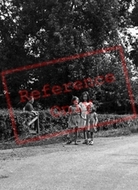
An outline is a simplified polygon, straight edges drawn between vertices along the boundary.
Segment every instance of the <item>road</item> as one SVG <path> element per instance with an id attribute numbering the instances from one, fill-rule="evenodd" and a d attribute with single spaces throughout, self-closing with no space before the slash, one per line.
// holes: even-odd
<path id="1" fill-rule="evenodd" d="M 130 136 L 109 138 L 95 138 L 95 143 L 93 146 L 83 145 L 80 141 L 78 146 L 76 145 L 66 145 L 61 143 L 59 144 L 20 148 L 8 150 L 0 150 L 0 190 L 69 190 L 131 190 L 138 190 L 138 135 L 134 135 Z"/>

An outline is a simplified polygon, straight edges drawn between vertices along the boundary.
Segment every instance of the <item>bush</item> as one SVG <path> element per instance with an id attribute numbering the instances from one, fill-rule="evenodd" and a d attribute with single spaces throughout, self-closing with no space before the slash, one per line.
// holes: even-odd
<path id="1" fill-rule="evenodd" d="M 65 129 L 67 129 L 67 124 L 68 116 L 64 116 L 56 118 L 52 117 L 49 110 L 41 110 L 43 111 L 39 111 L 40 131 L 40 135 L 52 133 L 57 132 L 59 132 Z M 138 119 L 132 119 L 132 120 L 120 122 L 121 123 L 114 123 L 110 124 L 100 127 L 98 127 L 98 131 L 110 131 L 111 137 L 114 130 L 117 133 L 124 134 L 135 133 L 133 132 L 138 132 Z M 13 130 L 10 118 L 8 113 L 7 110 L 1 110 L 0 113 L 0 139 L 7 139 L 13 137 Z M 26 113 L 25 113 L 20 110 L 14 110 L 14 116 L 16 123 L 16 129 L 19 136 L 25 136 L 30 135 L 30 133 L 28 128 L 25 124 L 24 126 L 24 122 L 27 118 L 28 117 Z M 116 119 L 120 119 L 124 117 L 125 115 L 102 114 L 101 114 L 98 114 L 98 118 L 99 122 L 110 121 Z M 122 128 L 124 131 L 124 132 L 121 130 Z"/>
<path id="2" fill-rule="evenodd" d="M 101 127 L 98 127 L 98 131 L 101 130 L 117 129 L 121 129 L 126 128 L 129 130 L 131 131 L 129 132 L 138 132 L 138 118 L 129 120 L 127 122 L 127 119 L 124 119 L 124 122 L 122 118 L 130 116 L 131 115 L 122 115 L 106 114 L 99 114 L 98 117 L 99 122 L 108 121 L 109 123 L 109 124 Z M 110 120 L 111 122 L 112 123 L 112 120 L 119 120 L 120 118 L 120 121 L 118 121 L 115 123 L 111 124 L 110 125 Z"/>

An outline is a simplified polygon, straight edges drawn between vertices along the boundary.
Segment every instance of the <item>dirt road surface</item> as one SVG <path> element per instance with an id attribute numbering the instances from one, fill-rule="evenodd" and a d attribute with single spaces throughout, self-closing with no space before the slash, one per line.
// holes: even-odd
<path id="1" fill-rule="evenodd" d="M 96 138 L 94 146 L 83 145 L 80 141 L 78 146 L 76 145 L 66 145 L 62 143 L 58 144 L 33 147 L 29 147 L 6 150 L 0 150 L 0 190 L 84 190 L 82 189 L 89 190 L 137 190 L 138 188 L 138 135 L 134 135 L 132 136 L 123 137 L 105 138 Z"/>

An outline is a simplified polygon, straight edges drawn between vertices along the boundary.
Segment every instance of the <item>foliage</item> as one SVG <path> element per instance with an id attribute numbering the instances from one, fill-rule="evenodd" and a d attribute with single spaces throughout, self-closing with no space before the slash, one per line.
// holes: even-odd
<path id="1" fill-rule="evenodd" d="M 138 39 L 136 38 L 134 38 L 132 42 L 132 49 L 130 55 L 131 58 L 136 66 L 137 68 L 138 66 Z M 138 1 L 137 3 L 136 1 L 135 6 L 133 10 L 131 15 L 131 19 L 133 26 L 135 26 L 138 30 Z"/>
<path id="2" fill-rule="evenodd" d="M 58 118 L 55 118 L 50 115 L 48 110 L 44 110 L 39 112 L 40 124 L 40 136 L 43 135 L 49 134 L 66 130 L 68 126 L 67 127 L 68 116 L 66 115 L 62 116 Z M 133 132 L 138 132 L 137 124 L 138 120 L 138 119 L 131 119 L 133 120 L 119 122 L 117 123 L 110 124 L 110 123 L 100 127 L 97 127 L 98 131 L 118 130 L 116 131 L 116 135 L 118 133 L 123 135 L 123 133 L 118 132 L 122 129 L 126 129 L 126 131 Z M 5 111 L 1 110 L 0 117 L 0 135 L 1 133 L 0 139 L 5 140 L 7 140 L 14 137 L 12 125 L 8 115 L 7 111 Z M 19 110 L 14 110 L 15 119 L 16 125 L 16 129 L 19 136 L 19 138 L 23 138 L 25 139 L 28 137 L 33 137 L 33 135 L 29 132 L 29 128 L 23 124 L 24 122 L 27 118 L 25 114 Z M 124 115 L 106 114 L 98 114 L 98 117 L 99 123 L 104 122 L 108 122 L 116 119 L 117 120 L 128 116 L 129 115 Z M 4 124 L 1 122 L 3 122 L 7 125 L 2 125 Z M 101 134 L 100 132 L 99 136 Z"/>
<path id="3" fill-rule="evenodd" d="M 120 0 L 111 2 L 110 0 L 68 0 L 64 1 L 58 0 L 41 0 L 43 1 L 33 0 L 28 1 L 26 0 L 7 0 L 9 1 L 2 0 L 0 4 L 0 58 L 2 70 L 11 69 L 21 66 L 26 66 L 30 64 L 46 61 L 94 50 L 117 45 L 121 43 L 121 40 L 118 31 L 120 31 L 127 27 L 130 22 L 130 15 L 128 11 L 132 1 Z M 113 106 L 109 109 L 110 113 L 118 105 L 122 104 L 122 110 L 126 107 L 130 107 L 128 94 L 126 90 L 122 94 L 122 89 L 126 89 L 124 78 L 120 66 L 119 55 L 116 53 L 107 57 L 103 55 L 80 59 L 47 66 L 39 69 L 33 69 L 26 71 L 21 71 L 18 73 L 10 74 L 6 76 L 7 83 L 13 107 L 21 107 L 25 106 L 21 103 L 18 91 L 21 89 L 27 89 L 29 92 L 34 89 L 40 90 L 44 84 L 57 85 L 90 77 L 95 77 L 96 73 L 98 75 L 110 72 L 116 72 L 116 76 L 118 80 L 115 85 L 91 88 L 87 89 L 90 93 L 93 100 L 102 106 L 101 110 L 105 110 L 105 104 L 111 101 Z M 40 103 L 45 107 L 49 107 L 53 104 L 63 105 L 65 104 L 70 104 L 70 101 L 73 94 L 80 96 L 81 91 L 71 91 L 73 92 L 59 96 L 53 96 L 44 99 L 40 99 Z M 131 74 L 131 65 L 128 63 L 128 68 Z"/>

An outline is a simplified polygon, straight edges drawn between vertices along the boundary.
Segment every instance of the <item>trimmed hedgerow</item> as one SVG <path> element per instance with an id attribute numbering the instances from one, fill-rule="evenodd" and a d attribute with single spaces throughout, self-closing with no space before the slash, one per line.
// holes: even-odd
<path id="1" fill-rule="evenodd" d="M 40 131 L 40 135 L 45 134 L 47 134 L 61 131 L 65 129 L 67 129 L 67 124 L 68 116 L 64 116 L 56 118 L 52 117 L 50 114 L 49 110 L 41 110 L 43 111 L 39 111 Z M 98 131 L 101 132 L 108 131 L 108 135 L 110 130 L 111 134 L 112 137 L 113 128 L 116 133 L 119 133 L 123 135 L 122 129 L 128 132 L 126 133 L 128 134 L 132 132 L 138 132 L 138 119 L 130 119 L 132 120 L 119 122 L 113 124 L 103 125 L 105 126 L 98 127 Z M 0 139 L 7 139 L 11 137 L 13 137 L 13 130 L 11 121 L 8 114 L 7 110 L 1 110 L 0 113 Z M 20 110 L 14 110 L 14 118 L 16 122 L 16 129 L 19 136 L 24 135 L 24 136 L 31 135 L 27 126 L 23 124 L 26 119 L 28 118 L 27 114 L 23 112 Z M 128 115 L 103 114 L 98 114 L 98 118 L 99 122 L 110 121 L 116 119 L 122 118 Z"/>
<path id="2" fill-rule="evenodd" d="M 123 128 L 129 128 L 131 132 L 138 131 L 133 129 L 136 128 L 134 129 L 138 128 L 137 123 L 138 125 L 138 118 L 136 119 L 128 119 L 128 120 L 126 119 L 130 117 L 129 116 L 131 117 L 131 115 L 122 115 L 110 114 L 98 114 L 98 119 L 99 123 L 101 122 L 108 121 L 110 124 L 110 122 L 112 123 L 113 120 L 116 120 L 116 123 L 106 125 L 103 126 L 98 128 L 98 130 L 103 130 Z"/>

